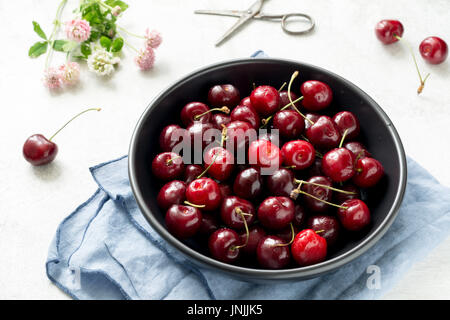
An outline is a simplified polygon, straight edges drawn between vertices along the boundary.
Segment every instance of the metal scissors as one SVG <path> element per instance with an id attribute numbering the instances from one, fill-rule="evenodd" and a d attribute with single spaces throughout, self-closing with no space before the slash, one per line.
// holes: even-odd
<path id="1" fill-rule="evenodd" d="M 292 13 L 276 15 L 268 15 L 261 13 L 262 6 L 265 0 L 257 0 L 250 8 L 245 11 L 233 10 L 197 10 L 193 12 L 197 14 L 202 14 L 226 16 L 239 17 L 238 21 L 217 41 L 215 45 L 218 46 L 228 38 L 239 28 L 250 20 L 255 19 L 271 21 L 280 21 L 282 30 L 289 34 L 296 35 L 308 33 L 313 30 L 315 23 L 312 17 L 306 14 L 300 13 Z M 307 28 L 300 30 L 289 30 L 287 27 L 289 18 L 300 17 L 305 19 L 309 22 Z"/>

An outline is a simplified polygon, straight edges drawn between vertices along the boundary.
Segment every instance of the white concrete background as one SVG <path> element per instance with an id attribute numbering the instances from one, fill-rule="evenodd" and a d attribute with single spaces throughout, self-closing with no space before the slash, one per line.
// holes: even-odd
<path id="1" fill-rule="evenodd" d="M 419 82 L 406 46 L 399 44 L 384 46 L 374 37 L 373 27 L 382 18 L 398 18 L 406 28 L 404 36 L 416 49 L 423 38 L 432 35 L 442 36 L 450 44 L 450 2 L 445 0 L 391 1 L 329 1 L 325 0 L 303 1 L 270 0 L 263 8 L 268 13 L 305 12 L 315 17 L 318 26 L 314 32 L 305 36 L 290 36 L 282 32 L 277 23 L 253 21 L 220 48 L 215 48 L 212 43 L 236 20 L 232 18 L 194 15 L 193 9 L 246 9 L 252 1 L 161 0 L 141 1 L 128 0 L 130 7 L 120 21 L 121 25 L 139 33 L 144 31 L 147 26 L 158 29 L 164 34 L 164 43 L 158 51 L 155 69 L 147 73 L 139 72 L 133 62 L 133 51 L 125 50 L 120 68 L 110 80 L 103 80 L 88 72 L 83 72 L 81 85 L 74 89 L 54 94 L 45 89 L 40 82 L 44 61 L 43 57 L 33 60 L 27 57 L 28 47 L 38 39 L 32 30 L 31 20 L 37 20 L 49 35 L 58 1 L 14 1 L 0 0 L 1 57 L 0 66 L 1 117 L 0 122 L 0 299 L 69 299 L 46 278 L 44 265 L 49 245 L 60 222 L 97 189 L 88 170 L 90 166 L 127 154 L 129 140 L 136 121 L 151 99 L 168 84 L 199 67 L 231 58 L 246 57 L 259 48 L 272 56 L 299 60 L 324 67 L 341 75 L 361 87 L 385 109 L 402 137 L 407 153 L 424 166 L 445 185 L 450 185 L 450 150 L 448 140 L 450 133 L 450 61 L 438 66 L 429 66 L 417 55 L 421 69 L 432 73 L 422 96 L 414 93 Z M 414 266 L 385 298 L 396 299 L 450 299 L 450 237 L 423 261 Z M 72 115 L 89 106 L 102 106 L 103 112 L 86 115 L 70 125 L 55 139 L 61 151 L 53 165 L 34 169 L 22 158 L 21 149 L 26 138 L 35 132 L 50 135 Z M 70 0 L 63 15 L 67 17 L 78 2 Z M 137 47 L 141 42 L 129 39 Z"/>

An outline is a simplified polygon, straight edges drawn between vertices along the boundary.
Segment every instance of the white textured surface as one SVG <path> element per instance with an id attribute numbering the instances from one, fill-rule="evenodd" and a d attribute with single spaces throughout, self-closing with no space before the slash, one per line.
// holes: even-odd
<path id="1" fill-rule="evenodd" d="M 132 62 L 133 52 L 126 49 L 119 71 L 110 80 L 102 80 L 87 72 L 82 73 L 82 84 L 74 89 L 54 94 L 48 92 L 40 82 L 44 59 L 32 60 L 27 57 L 28 47 L 38 39 L 32 30 L 31 20 L 37 20 L 49 35 L 57 1 L 0 1 L 0 29 L 2 33 L 2 51 L 0 85 L 3 112 L 0 118 L 0 299 L 65 299 L 69 298 L 47 280 L 44 266 L 48 247 L 60 222 L 95 191 L 96 187 L 87 167 L 125 154 L 135 122 L 155 94 L 183 75 L 205 65 L 227 59 L 248 56 L 257 49 L 263 49 L 271 56 L 298 60 L 324 67 L 341 75 L 361 87 L 385 109 L 401 135 L 407 153 L 424 166 L 445 185 L 450 185 L 450 151 L 448 141 L 450 134 L 450 119 L 449 62 L 436 66 L 429 66 L 417 55 L 422 70 L 429 70 L 432 74 L 421 97 L 415 94 L 418 81 L 407 47 L 397 44 L 385 47 L 374 37 L 373 28 L 377 21 L 384 18 L 396 18 L 402 21 L 406 30 L 404 36 L 416 47 L 426 36 L 437 35 L 450 42 L 450 2 L 445 0 L 395 1 L 301 1 L 271 0 L 263 7 L 268 13 L 305 12 L 316 18 L 317 28 L 312 34 L 297 37 L 284 34 L 276 23 L 253 21 L 220 48 L 213 47 L 214 41 L 234 22 L 234 18 L 193 15 L 193 9 L 244 9 L 253 1 L 181 0 L 129 1 L 130 7 L 120 22 L 123 27 L 142 33 L 147 26 L 158 29 L 164 34 L 164 43 L 157 52 L 157 64 L 152 72 L 140 73 Z M 416 265 L 386 297 L 396 299 L 450 299 L 450 237 L 422 262 Z M 51 134 L 71 116 L 87 106 L 102 106 L 103 112 L 86 115 L 66 128 L 55 140 L 61 148 L 57 160 L 47 167 L 33 168 L 22 158 L 21 149 L 26 138 L 33 133 Z M 65 10 L 66 17 L 78 2 L 70 0 Z M 131 38 L 136 47 L 141 43 Z"/>

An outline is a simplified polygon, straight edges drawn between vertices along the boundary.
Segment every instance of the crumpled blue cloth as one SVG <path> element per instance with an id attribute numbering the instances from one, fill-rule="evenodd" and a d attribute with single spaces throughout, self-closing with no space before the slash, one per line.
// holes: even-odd
<path id="1" fill-rule="evenodd" d="M 193 265 L 183 256 L 164 241 L 149 225 L 139 210 L 129 184 L 127 165 L 127 156 L 89 168 L 98 185 L 98 189 L 91 198 L 81 205 L 60 224 L 50 247 L 46 266 L 47 275 L 52 282 L 72 297 L 78 299 L 375 299 L 381 297 L 401 278 L 412 265 L 422 258 L 450 234 L 450 189 L 443 186 L 416 162 L 408 158 L 408 181 L 403 203 L 396 219 L 388 231 L 374 246 L 361 256 L 332 273 L 311 280 L 278 284 L 262 285 L 236 280 L 222 273 L 204 269 Z"/>

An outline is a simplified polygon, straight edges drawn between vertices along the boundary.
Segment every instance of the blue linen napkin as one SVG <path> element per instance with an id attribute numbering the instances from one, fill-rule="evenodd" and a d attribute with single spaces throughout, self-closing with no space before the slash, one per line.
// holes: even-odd
<path id="1" fill-rule="evenodd" d="M 123 157 L 89 168 L 99 189 L 84 203 L 62 221 L 50 246 L 46 267 L 47 275 L 52 282 L 72 297 L 78 299 L 373 299 L 381 297 L 401 278 L 412 265 L 422 258 L 450 234 L 450 189 L 443 186 L 414 160 L 408 158 L 408 181 L 403 203 L 396 219 L 386 234 L 366 253 L 332 273 L 315 279 L 281 284 L 260 285 L 234 279 L 222 273 L 197 267 L 164 241 L 149 225 L 141 213 L 134 198 L 129 184 L 127 166 L 128 157 Z"/>

